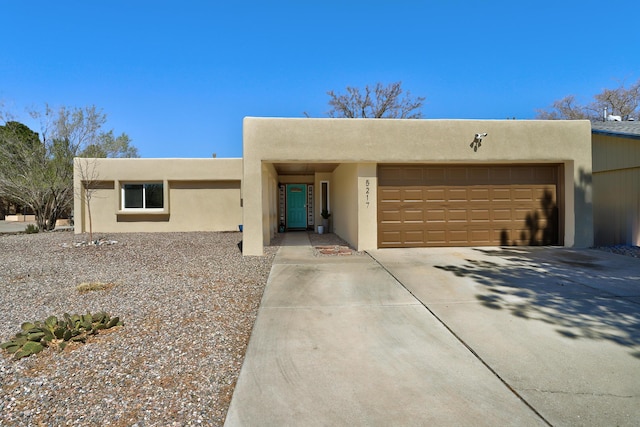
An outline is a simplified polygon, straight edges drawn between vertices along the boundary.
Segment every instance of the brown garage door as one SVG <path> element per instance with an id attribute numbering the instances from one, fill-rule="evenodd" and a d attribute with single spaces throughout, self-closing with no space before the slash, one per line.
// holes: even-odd
<path id="1" fill-rule="evenodd" d="M 560 165 L 496 165 L 486 166 L 454 165 L 444 166 L 422 165 L 385 165 L 378 168 L 378 247 L 478 246 L 511 245 L 546 245 L 559 244 L 559 210 L 557 205 L 561 169 Z"/>

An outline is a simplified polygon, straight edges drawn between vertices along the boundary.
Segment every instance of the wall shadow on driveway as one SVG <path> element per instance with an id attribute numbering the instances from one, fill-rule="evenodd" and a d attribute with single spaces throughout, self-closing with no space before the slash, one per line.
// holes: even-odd
<path id="1" fill-rule="evenodd" d="M 589 254 L 590 251 L 559 249 L 518 247 L 520 248 L 474 249 L 490 258 L 495 256 L 497 261 L 466 259 L 463 265 L 436 266 L 459 277 L 470 278 L 482 288 L 475 296 L 485 307 L 496 310 L 505 310 L 519 318 L 545 322 L 554 326 L 558 334 L 573 339 L 607 340 L 626 347 L 634 357 L 640 358 L 640 270 L 617 270 L 608 266 L 603 259 Z"/>

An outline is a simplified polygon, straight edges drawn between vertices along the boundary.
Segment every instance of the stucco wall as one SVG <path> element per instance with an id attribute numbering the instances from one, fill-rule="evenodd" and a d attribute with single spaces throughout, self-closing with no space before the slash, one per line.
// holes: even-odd
<path id="1" fill-rule="evenodd" d="M 593 134 L 593 182 L 595 245 L 612 245 L 617 244 L 640 245 L 640 139 L 635 139 Z"/>
<path id="2" fill-rule="evenodd" d="M 93 181 L 94 192 L 91 198 L 91 210 L 93 232 L 221 231 L 235 231 L 242 222 L 241 189 L 242 159 L 75 159 L 75 185 L 74 216 L 76 234 L 89 231 L 87 207 L 83 200 L 86 193 L 80 183 L 84 180 Z M 121 194 L 119 184 L 126 182 L 164 182 L 166 189 L 164 212 L 156 212 L 149 214 L 141 212 L 127 213 L 120 210 L 120 200 Z"/>
<path id="3" fill-rule="evenodd" d="M 333 232 L 341 237 L 352 245 L 357 247 L 358 243 L 358 193 L 357 178 L 358 164 L 342 164 L 335 169 L 332 175 L 331 195 L 332 201 L 332 214 Z"/>
<path id="4" fill-rule="evenodd" d="M 244 177 L 244 224 L 251 229 L 260 227 L 264 207 L 261 197 L 256 197 L 262 185 L 261 168 L 262 163 L 292 162 L 326 162 L 350 164 L 379 163 L 565 163 L 565 205 L 564 242 L 566 246 L 587 247 L 593 245 L 593 215 L 591 195 L 591 127 L 588 121 L 445 120 L 307 119 L 245 118 L 243 131 Z M 263 234 L 244 233 L 244 254 L 261 255 L 265 241 Z M 475 134 L 488 132 L 480 148 L 474 151 L 470 146 Z M 336 230 L 352 237 L 355 230 Z M 337 216 L 337 205 L 333 204 L 333 209 Z M 333 182 L 332 191 L 336 190 Z"/>
<path id="5" fill-rule="evenodd" d="M 377 164 L 373 163 L 363 163 L 358 165 L 358 218 L 358 240 L 355 246 L 358 250 L 372 249 L 377 247 L 377 231 L 378 227 L 377 218 Z"/>
<path id="6" fill-rule="evenodd" d="M 277 174 L 272 164 L 262 164 L 262 188 L 261 190 L 262 204 L 265 208 L 263 211 L 263 219 L 262 224 L 263 238 L 265 242 L 269 243 L 270 239 L 276 235 L 278 224 L 278 201 Z M 251 226 L 251 229 L 242 233 L 252 233 L 254 229 Z"/>

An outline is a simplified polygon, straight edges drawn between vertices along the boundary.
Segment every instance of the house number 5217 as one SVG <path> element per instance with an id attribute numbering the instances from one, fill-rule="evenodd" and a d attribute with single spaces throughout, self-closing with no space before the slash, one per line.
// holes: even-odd
<path id="1" fill-rule="evenodd" d="M 365 201 L 367 208 L 369 208 L 370 202 L 369 198 L 370 196 L 370 183 L 369 179 L 366 179 L 365 182 Z"/>

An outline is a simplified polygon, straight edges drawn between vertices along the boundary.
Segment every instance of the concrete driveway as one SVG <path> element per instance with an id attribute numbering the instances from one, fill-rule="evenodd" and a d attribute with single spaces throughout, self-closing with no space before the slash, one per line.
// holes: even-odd
<path id="1" fill-rule="evenodd" d="M 596 251 L 557 249 L 387 249 L 356 256 L 315 257 L 305 233 L 288 233 L 275 259 L 227 417 L 225 426 L 342 425 L 489 425 L 636 425 L 640 415 L 640 260 Z"/>
<path id="2" fill-rule="evenodd" d="M 605 253 L 594 250 L 575 250 L 560 248 L 454 248 L 376 250 L 370 254 L 432 313 L 491 370 L 552 425 L 637 425 L 640 421 L 640 259 Z"/>

